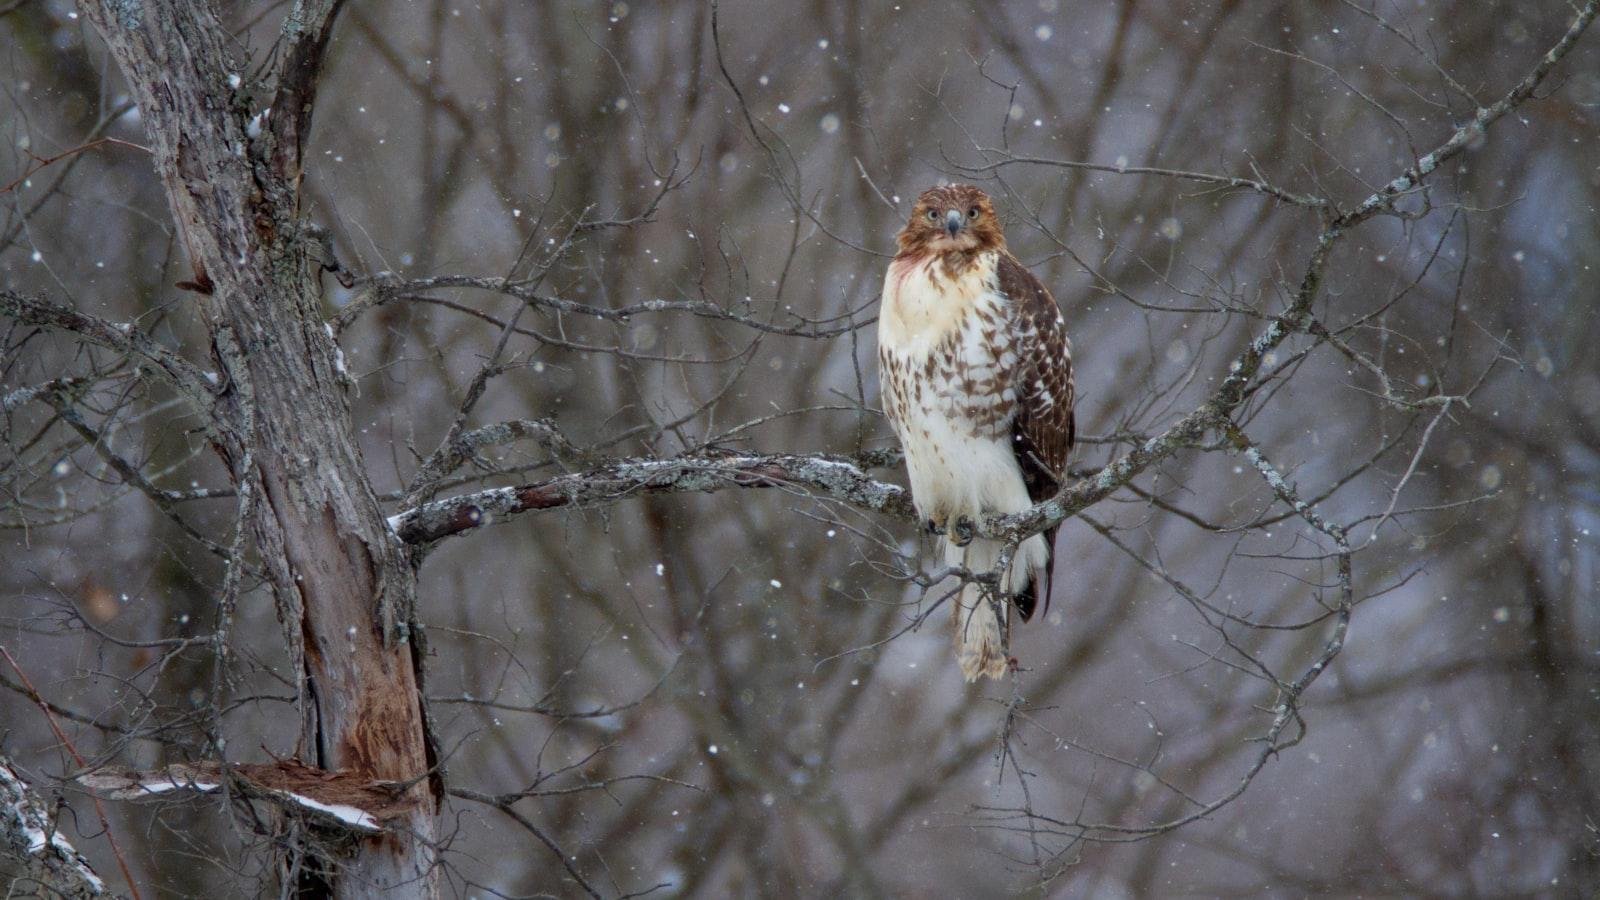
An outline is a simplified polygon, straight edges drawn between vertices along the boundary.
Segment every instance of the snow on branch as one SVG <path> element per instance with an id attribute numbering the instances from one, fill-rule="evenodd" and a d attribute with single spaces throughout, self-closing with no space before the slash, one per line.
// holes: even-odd
<path id="1" fill-rule="evenodd" d="M 224 767 L 216 762 L 177 764 L 150 771 L 103 769 L 81 775 L 75 780 L 99 795 L 119 800 L 145 800 L 179 795 L 221 792 L 226 788 L 252 799 L 272 802 L 285 809 L 303 812 L 321 824 L 361 834 L 375 834 L 384 831 L 384 821 L 405 811 L 409 806 L 403 789 L 343 771 L 331 772 L 288 760 L 267 764 L 241 764 Z"/>
<path id="2" fill-rule="evenodd" d="M 869 510 L 906 519 L 913 518 L 911 499 L 904 488 L 869 477 L 858 460 L 818 455 L 776 454 L 729 454 L 694 456 L 657 460 L 633 459 L 616 461 L 589 471 L 565 475 L 526 485 L 495 488 L 430 502 L 390 517 L 389 524 L 407 544 L 426 544 L 531 511 L 608 502 L 646 493 L 711 492 L 727 488 L 778 488 L 839 501 Z"/>
<path id="3" fill-rule="evenodd" d="M 30 887 L 49 888 L 39 893 L 57 893 L 69 897 L 95 897 L 108 895 L 106 885 L 94 872 L 88 862 L 58 830 L 56 822 L 28 784 L 5 757 L 0 756 L 0 855 L 20 859 L 27 876 L 12 883 L 12 889 L 31 894 Z M 36 884 L 27 885 L 29 878 Z"/>

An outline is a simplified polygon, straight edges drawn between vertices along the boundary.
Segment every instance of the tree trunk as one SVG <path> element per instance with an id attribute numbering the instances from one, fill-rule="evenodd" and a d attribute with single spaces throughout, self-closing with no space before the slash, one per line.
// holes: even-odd
<path id="1" fill-rule="evenodd" d="M 251 85 L 249 60 L 229 58 L 232 39 L 207 5 L 175 0 L 82 0 L 78 6 L 105 39 L 140 107 L 151 150 L 195 274 L 181 285 L 192 291 L 211 335 L 217 372 L 211 438 L 236 484 L 256 493 L 246 524 L 271 587 L 300 678 L 302 719 L 300 755 L 317 766 L 399 783 L 411 806 L 385 835 L 363 839 L 328 871 L 336 896 L 435 894 L 433 843 L 439 799 L 419 691 L 419 650 L 406 636 L 416 577 L 405 550 L 385 522 L 353 435 L 337 349 L 322 319 L 319 284 L 299 210 L 300 157 L 324 46 L 339 4 L 326 0 L 295 3 L 283 25 L 276 85 Z M 256 116 L 267 100 L 251 98 L 270 89 L 270 112 Z"/>

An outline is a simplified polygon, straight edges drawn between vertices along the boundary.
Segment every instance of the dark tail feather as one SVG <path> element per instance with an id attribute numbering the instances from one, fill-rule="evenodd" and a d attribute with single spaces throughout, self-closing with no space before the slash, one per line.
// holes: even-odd
<path id="1" fill-rule="evenodd" d="M 1036 609 L 1043 606 L 1043 612 L 1047 614 L 1049 610 L 1055 550 L 1055 540 L 1059 529 L 1059 525 L 1043 533 L 1047 548 L 1046 562 L 1044 571 L 1031 579 L 1029 586 L 1025 592 L 1014 596 L 1013 600 L 1023 622 L 1030 621 Z"/>

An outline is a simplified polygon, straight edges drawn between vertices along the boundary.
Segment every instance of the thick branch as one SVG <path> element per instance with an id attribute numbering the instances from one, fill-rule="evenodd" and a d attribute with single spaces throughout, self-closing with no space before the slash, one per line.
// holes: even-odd
<path id="1" fill-rule="evenodd" d="M 871 478 L 853 461 L 832 457 L 783 454 L 749 454 L 653 460 L 622 460 L 587 472 L 560 476 L 532 484 L 491 489 L 431 502 L 389 518 L 390 524 L 407 544 L 426 544 L 531 511 L 609 502 L 648 493 L 712 492 L 726 488 L 782 488 L 839 501 L 903 519 L 914 519 L 910 495 L 901 487 Z"/>
<path id="2" fill-rule="evenodd" d="M 193 764 L 176 764 L 152 771 L 100 770 L 78 776 L 77 781 L 96 793 L 114 800 L 149 800 L 183 795 L 224 792 L 225 786 L 251 799 L 274 803 L 284 809 L 309 817 L 324 827 L 360 834 L 378 834 L 388 822 L 415 805 L 391 783 L 374 781 L 347 771 L 332 772 L 314 768 L 291 759 L 273 763 L 224 766 L 208 760 Z"/>
<path id="3" fill-rule="evenodd" d="M 12 892 L 54 894 L 72 898 L 109 896 L 105 883 L 93 872 L 88 862 L 58 830 L 57 823 L 7 758 L 0 756 L 0 854 L 21 860 L 26 876 L 12 882 Z"/>
<path id="4" fill-rule="evenodd" d="M 343 5 L 342 0 L 298 0 L 282 23 L 281 33 L 285 49 L 268 124 L 277 141 L 272 154 L 273 169 L 281 177 L 293 183 L 300 174 L 302 149 L 311 123 L 311 114 L 328 41 L 338 14 Z"/>
<path id="5" fill-rule="evenodd" d="M 406 492 L 406 505 L 414 505 L 439 489 L 441 481 L 477 455 L 481 448 L 505 444 L 531 438 L 557 459 L 567 462 L 581 461 L 582 453 L 571 444 L 550 419 L 536 420 L 513 420 L 482 427 L 447 438 L 425 462 L 413 478 L 414 488 Z"/>

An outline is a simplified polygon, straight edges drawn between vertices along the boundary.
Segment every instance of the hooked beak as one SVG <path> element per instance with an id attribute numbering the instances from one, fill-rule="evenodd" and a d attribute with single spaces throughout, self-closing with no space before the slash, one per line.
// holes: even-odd
<path id="1" fill-rule="evenodd" d="M 961 211 L 953 209 L 946 212 L 946 229 L 951 237 L 954 238 L 962 227 L 964 222 Z"/>

